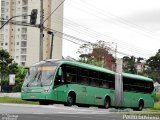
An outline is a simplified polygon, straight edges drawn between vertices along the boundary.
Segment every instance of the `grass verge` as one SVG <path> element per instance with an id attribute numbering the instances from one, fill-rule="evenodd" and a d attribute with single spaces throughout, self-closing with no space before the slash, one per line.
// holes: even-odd
<path id="1" fill-rule="evenodd" d="M 22 100 L 19 98 L 5 97 L 0 97 L 0 103 L 10 103 L 23 104 L 38 104 L 38 102 L 26 101 Z"/>
<path id="2" fill-rule="evenodd" d="M 159 101 L 155 103 L 154 106 L 153 110 L 160 110 L 160 101 Z"/>

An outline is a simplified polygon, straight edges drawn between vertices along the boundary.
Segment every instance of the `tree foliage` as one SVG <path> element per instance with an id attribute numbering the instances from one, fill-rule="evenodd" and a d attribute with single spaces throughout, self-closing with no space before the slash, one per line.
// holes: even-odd
<path id="1" fill-rule="evenodd" d="M 124 56 L 123 59 L 123 71 L 128 73 L 137 74 L 138 72 L 136 68 L 136 64 L 141 63 L 141 60 L 144 60 L 144 58 L 140 57 L 137 58 L 133 56 L 128 57 L 130 56 Z"/>
<path id="2" fill-rule="evenodd" d="M 12 58 L 7 51 L 2 49 L 1 51 L 0 49 L 0 85 L 2 86 L 2 90 L 3 88 L 6 89 L 4 88 L 8 89 L 7 91 L 10 89 L 9 84 L 9 74 L 16 74 L 18 68 L 17 66 L 18 64 L 14 62 Z"/>
<path id="3" fill-rule="evenodd" d="M 16 79 L 15 83 L 16 83 L 14 87 L 13 88 L 13 92 L 20 92 L 21 90 L 22 85 L 27 72 L 27 70 L 22 67 L 24 66 L 18 66 L 18 70 L 16 74 L 16 77 L 15 81 Z"/>
<path id="4" fill-rule="evenodd" d="M 154 79 L 155 80 L 159 81 L 160 83 L 160 48 L 157 53 L 156 52 L 155 56 L 151 56 L 147 61 L 146 64 L 148 65 L 148 69 L 146 71 L 150 77 Z"/>
<path id="5" fill-rule="evenodd" d="M 129 56 L 124 56 L 123 59 L 123 71 L 129 73 L 135 74 L 136 72 L 135 64 L 136 62 L 136 58 L 134 56 L 128 57 Z"/>
<path id="6" fill-rule="evenodd" d="M 17 66 L 18 64 L 14 62 L 12 58 L 7 51 L 2 49 L 1 51 L 0 49 L 0 72 L 1 80 L 3 80 L 5 76 L 11 74 L 15 74 L 17 71 L 18 67 Z"/>
<path id="7" fill-rule="evenodd" d="M 80 54 L 79 58 L 80 57 L 79 61 L 85 63 L 94 65 L 102 67 L 104 63 L 103 63 L 104 61 L 103 60 L 107 54 L 111 53 L 112 46 L 113 45 L 108 42 L 102 41 L 100 40 L 95 43 L 92 43 L 82 44 L 79 49 L 78 52 Z"/>

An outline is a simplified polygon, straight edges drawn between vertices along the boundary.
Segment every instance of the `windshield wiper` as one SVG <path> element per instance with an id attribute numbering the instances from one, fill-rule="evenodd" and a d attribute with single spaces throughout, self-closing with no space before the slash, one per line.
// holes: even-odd
<path id="1" fill-rule="evenodd" d="M 39 81 L 41 82 L 39 82 L 41 87 L 43 87 L 41 80 L 42 75 L 42 71 L 40 71 L 37 79 L 37 83 Z"/>
<path id="2" fill-rule="evenodd" d="M 34 82 L 36 77 L 37 77 L 38 73 L 37 71 L 32 81 L 30 80 L 27 84 L 26 86 L 29 87 L 31 83 L 33 83 Z"/>

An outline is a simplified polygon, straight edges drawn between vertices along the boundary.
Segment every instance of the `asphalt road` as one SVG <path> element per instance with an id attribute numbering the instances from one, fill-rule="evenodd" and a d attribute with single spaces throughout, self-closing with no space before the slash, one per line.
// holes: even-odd
<path id="1" fill-rule="evenodd" d="M 85 108 L 81 108 L 76 106 L 71 107 L 67 107 L 62 105 L 51 105 L 47 106 L 33 105 L 15 104 L 0 104 L 0 120 L 123 120 L 125 119 L 130 120 L 131 118 L 134 119 L 136 118 L 133 116 L 126 116 L 122 114 L 118 114 L 116 113 L 110 112 L 110 110 L 96 108 L 96 107 Z M 146 118 L 145 120 L 152 120 L 154 119 L 150 119 Z M 158 119 L 160 120 L 159 117 Z M 141 120 L 143 120 L 142 118 Z"/>

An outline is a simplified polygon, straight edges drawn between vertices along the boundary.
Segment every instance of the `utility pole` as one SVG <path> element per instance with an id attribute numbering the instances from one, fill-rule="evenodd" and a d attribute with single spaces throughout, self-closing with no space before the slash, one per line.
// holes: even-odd
<path id="1" fill-rule="evenodd" d="M 44 17 L 43 8 L 43 0 L 40 0 L 40 10 L 41 8 L 40 13 L 40 40 L 39 53 L 39 61 L 42 61 L 43 59 L 43 15 Z"/>
<path id="2" fill-rule="evenodd" d="M 54 33 L 50 31 L 46 32 L 51 35 L 52 35 L 51 43 L 50 52 L 50 59 L 52 59 L 52 55 L 53 47 Z"/>
<path id="3" fill-rule="evenodd" d="M 117 43 L 114 44 L 116 44 L 115 47 L 115 59 L 117 59 Z"/>

